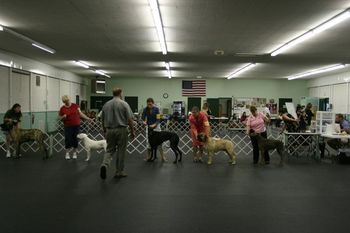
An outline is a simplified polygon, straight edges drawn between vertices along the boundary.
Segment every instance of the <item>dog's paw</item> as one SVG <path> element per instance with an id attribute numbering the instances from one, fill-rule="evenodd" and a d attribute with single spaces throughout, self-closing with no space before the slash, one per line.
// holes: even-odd
<path id="1" fill-rule="evenodd" d="M 236 165 L 236 161 L 230 161 L 231 166 L 232 165 Z"/>
<path id="2" fill-rule="evenodd" d="M 87 163 L 90 159 L 91 158 L 86 158 L 85 160 Z"/>
<path id="3" fill-rule="evenodd" d="M 212 162 L 210 161 L 207 162 L 208 165 L 212 165 Z"/>

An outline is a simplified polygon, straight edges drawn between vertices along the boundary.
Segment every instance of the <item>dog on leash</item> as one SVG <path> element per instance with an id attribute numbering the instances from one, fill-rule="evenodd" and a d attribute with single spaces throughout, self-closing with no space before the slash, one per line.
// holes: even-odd
<path id="1" fill-rule="evenodd" d="M 271 150 L 276 149 L 280 157 L 280 163 L 278 163 L 282 166 L 284 162 L 284 156 L 283 154 L 284 150 L 284 146 L 282 141 L 271 139 L 267 139 L 263 137 L 259 134 L 255 132 L 255 131 L 251 129 L 250 132 L 250 136 L 255 137 L 257 138 L 260 155 L 260 164 L 265 164 L 265 160 L 264 155 L 265 152 Z"/>
<path id="2" fill-rule="evenodd" d="M 42 159 L 46 159 L 49 157 L 47 148 L 45 146 L 44 141 L 45 135 L 41 130 L 37 129 L 21 129 L 12 125 L 9 131 L 10 139 L 10 144 L 14 144 L 14 153 L 13 153 L 15 157 L 20 157 L 20 147 L 22 143 L 34 141 L 38 143 L 41 150 L 41 151 L 45 152 L 45 154 Z"/>
<path id="3" fill-rule="evenodd" d="M 236 154 L 234 150 L 234 144 L 229 140 L 217 138 L 209 137 L 205 134 L 200 132 L 197 136 L 197 140 L 204 143 L 204 147 L 207 149 L 208 153 L 208 160 L 207 164 L 210 165 L 212 164 L 212 159 L 214 154 L 219 151 L 224 151 L 229 156 L 231 165 L 235 165 L 236 163 Z"/>
<path id="4" fill-rule="evenodd" d="M 153 162 L 157 157 L 156 152 L 157 154 L 157 149 L 163 142 L 168 141 L 170 142 L 170 147 L 174 153 L 175 155 L 175 159 L 173 163 L 181 162 L 182 160 L 182 153 L 179 148 L 178 145 L 180 140 L 178 135 L 176 133 L 167 131 L 155 131 L 151 128 L 148 128 L 148 139 L 151 149 L 151 155 L 149 159 L 146 161 L 151 162 Z"/>
<path id="5" fill-rule="evenodd" d="M 87 156 L 85 160 L 85 161 L 89 161 L 91 156 L 91 149 L 99 150 L 100 149 L 104 149 L 105 152 L 107 148 L 107 145 L 106 140 L 102 140 L 96 141 L 89 138 L 87 134 L 83 133 L 81 133 L 77 135 L 77 139 L 78 137 L 81 141 L 82 140 L 84 147 L 85 148 L 87 152 Z"/>

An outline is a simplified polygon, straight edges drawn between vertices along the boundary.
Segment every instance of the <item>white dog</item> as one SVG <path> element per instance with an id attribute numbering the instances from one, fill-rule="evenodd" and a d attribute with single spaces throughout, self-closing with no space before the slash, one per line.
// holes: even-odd
<path id="1" fill-rule="evenodd" d="M 86 148 L 87 153 L 87 157 L 85 161 L 89 161 L 90 159 L 91 153 L 91 149 L 97 149 L 95 150 L 104 149 L 104 151 L 106 151 L 107 145 L 106 140 L 100 140 L 98 141 L 92 140 L 86 135 L 88 134 L 81 133 L 77 135 L 77 138 L 81 139 L 83 143 L 85 150 Z"/>

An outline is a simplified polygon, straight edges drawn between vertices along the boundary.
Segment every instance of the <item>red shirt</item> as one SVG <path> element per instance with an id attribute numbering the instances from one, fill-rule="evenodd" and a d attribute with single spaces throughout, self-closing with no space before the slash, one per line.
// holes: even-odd
<path id="1" fill-rule="evenodd" d="M 59 115 L 61 116 L 66 115 L 66 117 L 67 118 L 63 119 L 64 125 L 65 127 L 76 126 L 80 125 L 80 117 L 79 110 L 78 112 L 79 107 L 77 104 L 73 104 L 73 103 L 68 107 L 65 105 L 64 105 L 60 108 Z"/>
<path id="2" fill-rule="evenodd" d="M 205 113 L 201 112 L 199 112 L 199 114 L 197 118 L 196 118 L 192 115 L 190 115 L 189 120 L 192 132 L 193 130 L 197 130 L 198 133 L 207 133 L 207 132 L 209 125 L 208 119 Z"/>

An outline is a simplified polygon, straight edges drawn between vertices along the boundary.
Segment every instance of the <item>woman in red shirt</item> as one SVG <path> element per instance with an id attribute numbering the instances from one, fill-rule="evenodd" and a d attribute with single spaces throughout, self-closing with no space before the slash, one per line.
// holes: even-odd
<path id="1" fill-rule="evenodd" d="M 210 136 L 210 127 L 206 113 L 202 112 L 200 112 L 198 107 L 194 106 L 192 109 L 191 113 L 193 113 L 189 116 L 189 120 L 192 138 L 194 162 L 204 162 L 202 161 L 203 151 L 203 146 L 204 146 L 203 142 L 198 141 L 197 138 L 198 133 L 204 133 L 208 136 Z"/>
<path id="2" fill-rule="evenodd" d="M 86 115 L 82 113 L 78 105 L 70 102 L 69 96 L 65 95 L 61 97 L 64 104 L 60 109 L 59 114 L 60 119 L 62 120 L 64 124 L 65 142 L 65 146 L 66 152 L 65 159 L 69 160 L 70 158 L 70 154 L 69 154 L 73 149 L 73 154 L 72 158 L 77 160 L 77 152 L 76 152 L 78 145 L 78 140 L 77 136 L 79 132 L 80 124 L 80 117 L 81 117 L 87 120 L 92 120 L 86 116 Z"/>

